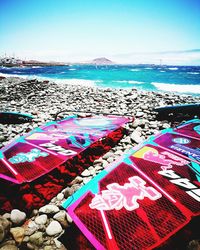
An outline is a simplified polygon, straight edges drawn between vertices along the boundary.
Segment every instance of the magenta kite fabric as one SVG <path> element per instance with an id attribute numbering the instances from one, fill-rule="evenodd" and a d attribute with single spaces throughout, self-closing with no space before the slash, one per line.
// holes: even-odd
<path id="1" fill-rule="evenodd" d="M 163 131 L 160 135 L 152 138 L 135 149 L 132 149 L 119 160 L 114 163 L 107 168 L 66 201 L 63 205 L 67 210 L 77 226 L 96 249 L 152 249 L 165 243 L 173 235 L 179 231 L 190 222 L 193 217 L 200 215 L 200 174 L 199 155 L 200 142 L 198 134 L 200 121 L 195 119 L 195 122 L 187 123 L 180 128 Z"/>
<path id="2" fill-rule="evenodd" d="M 30 182 L 47 173 L 65 162 L 69 159 L 74 157 L 99 139 L 107 136 L 108 134 L 127 123 L 130 119 L 116 116 L 111 116 L 101 117 L 97 116 L 95 117 L 81 118 L 73 117 L 67 118 L 58 122 L 52 122 L 35 130 L 4 148 L 1 149 L 0 166 L 0 177 L 9 181 L 17 183 Z"/>

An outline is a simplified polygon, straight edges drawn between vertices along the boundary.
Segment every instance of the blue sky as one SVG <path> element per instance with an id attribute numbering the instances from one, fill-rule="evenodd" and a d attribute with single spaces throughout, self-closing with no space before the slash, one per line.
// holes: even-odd
<path id="1" fill-rule="evenodd" d="M 6 53 L 10 55 L 14 54 L 19 57 L 26 58 L 31 58 L 43 60 L 56 60 L 60 61 L 87 60 L 95 57 L 102 56 L 106 57 L 134 52 L 140 53 L 195 49 L 200 49 L 200 0 L 97 0 L 5 0 L 0 0 L 0 55 Z"/>

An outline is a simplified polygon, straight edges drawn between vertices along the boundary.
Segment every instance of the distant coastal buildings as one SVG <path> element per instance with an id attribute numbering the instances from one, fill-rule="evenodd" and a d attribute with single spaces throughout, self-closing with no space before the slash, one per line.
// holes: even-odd
<path id="1" fill-rule="evenodd" d="M 67 65 L 66 63 L 54 62 L 42 62 L 35 60 L 22 60 L 14 57 L 4 56 L 2 57 L 0 57 L 0 66 L 7 67 L 17 67 L 34 66 L 60 66 Z"/>
<path id="2" fill-rule="evenodd" d="M 23 61 L 20 59 L 18 59 L 14 57 L 8 57 L 4 56 L 6 57 L 1 57 L 0 60 L 0 66 L 5 66 L 10 67 L 23 65 Z"/>

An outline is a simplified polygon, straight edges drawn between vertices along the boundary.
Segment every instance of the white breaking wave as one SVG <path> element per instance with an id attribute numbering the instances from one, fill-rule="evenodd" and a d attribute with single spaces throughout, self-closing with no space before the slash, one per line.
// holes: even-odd
<path id="1" fill-rule="evenodd" d="M 97 82 L 99 81 L 90 80 L 82 79 L 52 79 L 51 77 L 51 81 L 52 81 L 58 84 L 76 85 L 79 85 L 91 87 L 95 87 Z"/>
<path id="2" fill-rule="evenodd" d="M 199 72 L 188 72 L 186 73 L 196 75 L 200 74 Z"/>
<path id="3" fill-rule="evenodd" d="M 41 81 L 50 80 L 48 81 L 53 82 L 59 84 L 77 85 L 79 85 L 91 87 L 95 87 L 97 85 L 95 84 L 102 81 L 87 80 L 85 79 L 57 79 L 45 77 L 41 77 L 36 75 L 20 75 L 8 74 L 0 73 L 0 76 L 5 77 L 14 77 L 21 78 L 29 80 L 34 79 L 39 79 L 37 80 Z"/>
<path id="4" fill-rule="evenodd" d="M 0 76 L 3 77 L 12 77 L 25 78 L 23 76 L 15 74 L 12 74 L 0 73 Z"/>
<path id="5" fill-rule="evenodd" d="M 140 69 L 130 69 L 130 71 L 136 72 L 140 71 Z"/>
<path id="6" fill-rule="evenodd" d="M 133 80 L 129 80 L 131 81 L 128 81 L 128 83 L 133 84 L 143 84 L 144 82 L 137 81 Z"/>
<path id="7" fill-rule="evenodd" d="M 136 84 L 143 84 L 144 82 L 137 81 L 133 80 L 121 80 L 117 81 L 113 81 L 119 83 L 123 83 Z"/>
<path id="8" fill-rule="evenodd" d="M 152 82 L 152 86 L 153 85 L 158 89 L 164 91 L 176 92 L 183 93 L 187 93 L 200 94 L 200 84 L 198 85 L 194 85 L 178 84 L 172 84 L 164 83 Z"/>
<path id="9" fill-rule="evenodd" d="M 171 67 L 167 69 L 171 70 L 178 70 L 178 68 L 176 67 Z"/>
<path id="10" fill-rule="evenodd" d="M 72 68 L 68 69 L 71 71 L 75 71 L 77 69 Z"/>

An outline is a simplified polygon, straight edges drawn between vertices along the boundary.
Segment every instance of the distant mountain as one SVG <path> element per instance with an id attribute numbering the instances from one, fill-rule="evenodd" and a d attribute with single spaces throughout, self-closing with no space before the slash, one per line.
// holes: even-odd
<path id="1" fill-rule="evenodd" d="M 102 58 L 97 58 L 91 61 L 91 64 L 100 65 L 110 65 L 115 63 L 110 60 L 104 57 L 100 57 Z"/>

